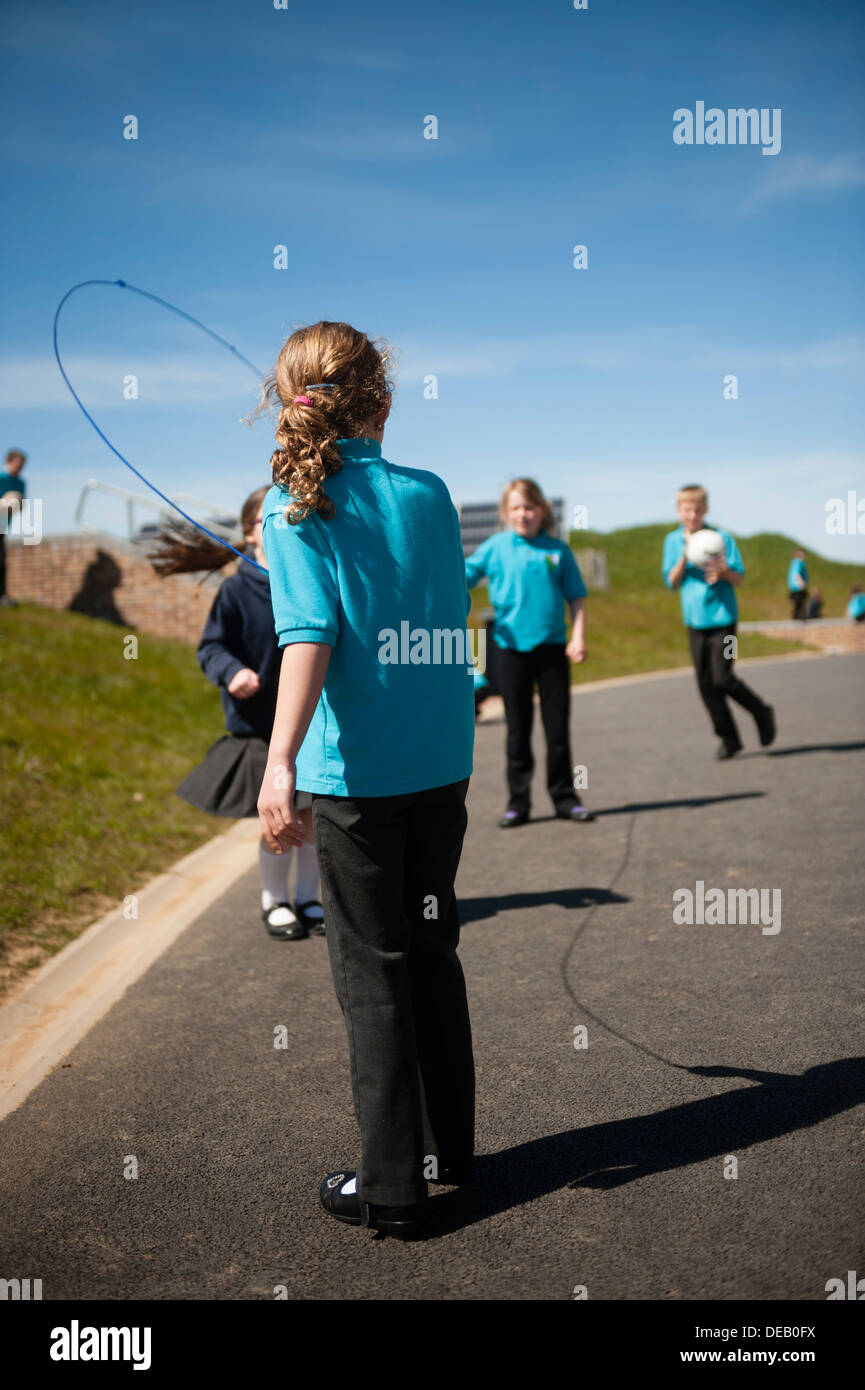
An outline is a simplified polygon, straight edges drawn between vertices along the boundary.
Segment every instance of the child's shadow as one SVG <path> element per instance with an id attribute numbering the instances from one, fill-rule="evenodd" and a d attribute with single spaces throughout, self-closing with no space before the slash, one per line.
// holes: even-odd
<path id="1" fill-rule="evenodd" d="M 429 1224 L 430 1236 L 446 1234 L 565 1187 L 611 1189 L 634 1180 L 730 1154 L 739 1156 L 745 1148 L 813 1125 L 865 1101 L 865 1057 L 854 1057 L 814 1066 L 801 1075 L 719 1066 L 681 1068 L 697 1076 L 715 1077 L 740 1076 L 759 1083 L 656 1112 L 569 1130 L 476 1159 L 469 1184 L 433 1199 Z"/>
<path id="2" fill-rule="evenodd" d="M 865 750 L 865 742 L 861 741 L 843 742 L 804 745 L 792 747 L 785 747 L 769 750 L 767 756 L 772 757 L 782 757 L 813 752 L 828 751 L 847 752 Z"/>
<path id="3" fill-rule="evenodd" d="M 579 887 L 554 890 L 527 891 L 490 897 L 467 898 L 458 896 L 459 915 L 462 926 L 478 921 L 490 919 L 503 912 L 529 909 L 540 906 L 557 905 L 572 909 L 584 908 L 604 904 L 629 902 L 629 898 L 606 888 L 596 887 Z"/>
<path id="4" fill-rule="evenodd" d="M 89 564 L 74 596 L 68 605 L 68 610 L 120 625 L 130 625 L 116 605 L 113 592 L 121 585 L 122 577 L 120 568 L 112 555 L 100 548 L 97 552 L 97 558 Z"/>

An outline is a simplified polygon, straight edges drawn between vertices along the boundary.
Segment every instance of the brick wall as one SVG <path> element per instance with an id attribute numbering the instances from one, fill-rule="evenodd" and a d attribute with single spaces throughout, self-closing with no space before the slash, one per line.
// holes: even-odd
<path id="1" fill-rule="evenodd" d="M 25 545 L 19 536 L 6 536 L 7 592 L 14 599 L 48 607 L 79 612 L 117 623 L 127 629 L 178 639 L 196 646 L 217 590 L 224 577 L 233 572 L 233 563 L 202 581 L 202 575 L 177 575 L 159 579 L 139 546 L 112 536 L 76 534 L 44 537 L 37 545 Z"/>

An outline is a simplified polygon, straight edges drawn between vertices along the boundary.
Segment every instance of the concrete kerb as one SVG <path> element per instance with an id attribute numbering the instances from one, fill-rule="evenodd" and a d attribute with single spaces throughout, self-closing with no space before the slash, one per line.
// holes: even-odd
<path id="1" fill-rule="evenodd" d="M 122 907 L 116 908 L 88 928 L 37 971 L 33 978 L 0 1011 L 0 1119 L 15 1109 L 123 994 L 200 914 L 255 863 L 260 833 L 257 819 L 242 820 L 180 861 L 137 892 L 137 918 L 127 918 Z"/>
<path id="2" fill-rule="evenodd" d="M 689 663 L 678 667 L 664 670 L 577 684 L 571 686 L 571 692 L 578 694 L 602 688 L 608 688 L 670 678 L 674 676 L 694 676 L 693 666 Z M 825 649 L 812 649 L 806 651 L 739 659 L 735 662 L 737 667 L 748 667 L 781 662 L 820 659 L 827 655 Z"/>
<path id="3" fill-rule="evenodd" d="M 571 695 L 580 695 L 600 690 L 679 677 L 694 676 L 693 666 L 689 663 L 679 667 L 632 675 L 571 684 Z M 792 661 L 819 659 L 829 656 L 845 654 L 832 649 L 809 649 L 805 651 L 741 659 L 736 662 L 737 667 L 748 667 Z M 500 696 L 490 696 L 481 707 L 478 723 L 497 722 L 503 718 L 504 706 Z M 535 704 L 540 702 L 537 692 L 534 697 Z"/>

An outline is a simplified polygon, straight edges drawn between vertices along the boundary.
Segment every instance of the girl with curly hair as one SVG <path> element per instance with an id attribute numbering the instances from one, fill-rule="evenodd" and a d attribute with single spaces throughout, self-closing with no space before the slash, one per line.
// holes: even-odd
<path id="1" fill-rule="evenodd" d="M 359 1167 L 334 1171 L 321 1182 L 320 1201 L 329 1215 L 349 1224 L 376 1228 L 402 1238 L 416 1235 L 427 1213 L 427 1180 L 456 1183 L 467 1177 L 474 1147 L 474 1065 L 465 983 L 457 951 L 460 927 L 454 885 L 466 823 L 465 797 L 472 766 L 474 719 L 471 660 L 430 659 L 429 636 L 442 630 L 465 638 L 468 608 L 458 516 L 439 476 L 391 462 L 382 457 L 382 440 L 391 405 L 388 351 L 345 323 L 321 322 L 293 333 L 283 347 L 258 407 L 278 406 L 272 487 L 262 508 L 276 631 L 283 653 L 277 706 L 267 766 L 258 803 L 263 834 L 274 849 L 301 843 L 304 831 L 291 803 L 295 784 L 310 790 L 332 972 L 348 1035 L 353 1097 L 363 1147 Z M 400 655 L 390 638 L 405 633 Z M 425 1143 L 426 1118 L 434 1151 Z"/>

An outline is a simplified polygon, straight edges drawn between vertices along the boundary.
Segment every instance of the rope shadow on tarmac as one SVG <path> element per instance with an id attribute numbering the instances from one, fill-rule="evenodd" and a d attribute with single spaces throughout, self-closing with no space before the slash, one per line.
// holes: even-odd
<path id="1" fill-rule="evenodd" d="M 430 1204 L 429 1237 L 446 1235 L 560 1190 L 610 1190 L 636 1180 L 725 1156 L 812 1126 L 865 1102 L 865 1057 L 851 1057 L 813 1067 L 801 1074 L 783 1074 L 729 1066 L 699 1066 L 682 1068 L 700 1077 L 742 1077 L 756 1084 L 652 1113 L 561 1132 L 475 1159 L 471 1184 L 438 1197 Z"/>

